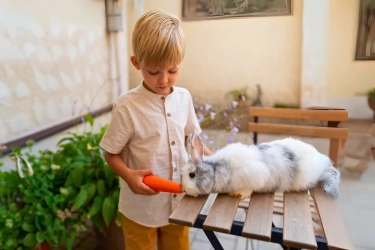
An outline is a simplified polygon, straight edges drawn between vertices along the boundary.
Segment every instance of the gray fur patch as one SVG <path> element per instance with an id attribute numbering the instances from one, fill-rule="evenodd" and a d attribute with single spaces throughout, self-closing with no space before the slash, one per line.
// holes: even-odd
<path id="1" fill-rule="evenodd" d="M 268 150 L 271 146 L 270 145 L 266 143 L 261 143 L 263 144 L 256 145 L 256 146 L 260 152 L 261 158 L 260 160 L 266 164 L 267 166 L 268 159 L 267 148 Z"/>
<path id="2" fill-rule="evenodd" d="M 227 162 L 223 160 L 221 160 L 216 162 L 206 161 L 203 163 L 206 165 L 211 166 L 214 172 L 214 176 L 213 177 L 215 182 L 219 183 L 222 185 L 229 185 L 231 178 L 231 173 L 228 166 Z"/>
<path id="3" fill-rule="evenodd" d="M 283 156 L 288 159 L 287 165 L 288 169 L 289 179 L 292 181 L 296 178 L 298 169 L 298 163 L 294 153 L 287 147 L 283 145 L 280 145 L 281 148 L 283 153 Z"/>
<path id="4" fill-rule="evenodd" d="M 263 143 L 258 145 L 257 146 L 260 151 L 264 151 L 270 148 L 271 146 L 267 144 Z"/>
<path id="5" fill-rule="evenodd" d="M 211 191 L 214 173 L 214 170 L 212 166 L 207 164 L 199 164 L 199 166 L 197 166 L 195 173 L 195 182 L 198 189 L 199 190 L 202 192 L 206 193 L 210 193 Z"/>
<path id="6" fill-rule="evenodd" d="M 289 159 L 291 163 L 294 163 L 296 161 L 294 153 L 288 148 L 286 146 L 282 146 L 283 154 L 285 157 Z"/>
<path id="7" fill-rule="evenodd" d="M 323 190 L 329 195 L 335 199 L 337 199 L 339 195 L 340 174 L 340 172 L 332 165 L 331 165 L 324 171 L 321 178 L 320 179 L 320 184 Z"/>
<path id="8" fill-rule="evenodd" d="M 266 166 L 270 164 L 273 165 L 274 160 L 275 160 L 272 155 L 271 151 L 267 150 L 273 147 L 267 143 L 263 143 L 256 146 L 258 149 L 260 153 L 261 159 L 260 159 Z M 272 187 L 262 189 L 261 191 L 264 192 L 268 192 L 273 193 L 277 191 L 279 189 L 280 185 L 281 177 L 276 170 L 272 172 L 272 177 L 271 177 L 274 184 Z"/>

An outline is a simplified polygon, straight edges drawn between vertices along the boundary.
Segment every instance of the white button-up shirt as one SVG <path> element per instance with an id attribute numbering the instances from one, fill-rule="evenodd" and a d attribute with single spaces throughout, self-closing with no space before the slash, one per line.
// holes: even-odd
<path id="1" fill-rule="evenodd" d="M 195 131 L 202 133 L 195 113 L 191 95 L 185 88 L 174 87 L 172 93 L 166 96 L 155 94 L 147 90 L 141 83 L 139 86 L 120 96 L 114 104 L 112 112 L 112 117 L 100 145 L 106 151 L 113 154 L 120 154 L 126 166 L 133 170 L 150 169 L 158 176 L 180 183 L 181 170 L 188 158 L 185 146 L 185 137 Z M 139 224 L 150 227 L 158 227 L 168 224 L 168 218 L 184 194 L 175 194 L 161 192 L 157 195 L 148 196 L 144 195 L 137 195 L 132 192 L 125 181 L 121 178 L 121 183 L 119 206 L 119 211 L 127 217 Z"/>

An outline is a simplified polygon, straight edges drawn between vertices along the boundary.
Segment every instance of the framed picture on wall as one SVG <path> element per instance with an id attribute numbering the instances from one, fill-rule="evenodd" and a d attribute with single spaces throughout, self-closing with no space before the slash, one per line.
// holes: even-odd
<path id="1" fill-rule="evenodd" d="M 263 16 L 269 16 L 292 15 L 292 0 L 183 0 L 182 20 L 187 20 L 212 19 L 238 17 Z"/>
<path id="2" fill-rule="evenodd" d="M 355 59 L 358 60 L 375 60 L 375 0 L 360 0 L 358 26 L 357 41 Z"/>

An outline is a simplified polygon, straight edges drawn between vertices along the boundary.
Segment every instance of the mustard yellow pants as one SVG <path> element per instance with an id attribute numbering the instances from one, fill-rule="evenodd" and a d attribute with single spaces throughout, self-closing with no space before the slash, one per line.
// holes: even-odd
<path id="1" fill-rule="evenodd" d="M 178 225 L 170 224 L 162 227 L 156 228 L 145 227 L 145 226 L 138 224 L 124 216 L 122 216 L 123 222 L 123 230 L 125 242 L 125 250 L 155 250 L 156 245 L 157 243 L 158 250 L 190 250 L 189 235 L 189 227 L 186 227 Z"/>

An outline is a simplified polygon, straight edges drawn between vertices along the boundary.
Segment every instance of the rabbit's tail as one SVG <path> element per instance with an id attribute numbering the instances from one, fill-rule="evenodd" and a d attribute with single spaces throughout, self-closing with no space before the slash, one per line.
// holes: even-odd
<path id="1" fill-rule="evenodd" d="M 340 174 L 340 173 L 332 164 L 323 172 L 321 179 L 320 177 L 320 184 L 323 190 L 329 195 L 335 199 L 337 199 L 339 195 Z"/>

